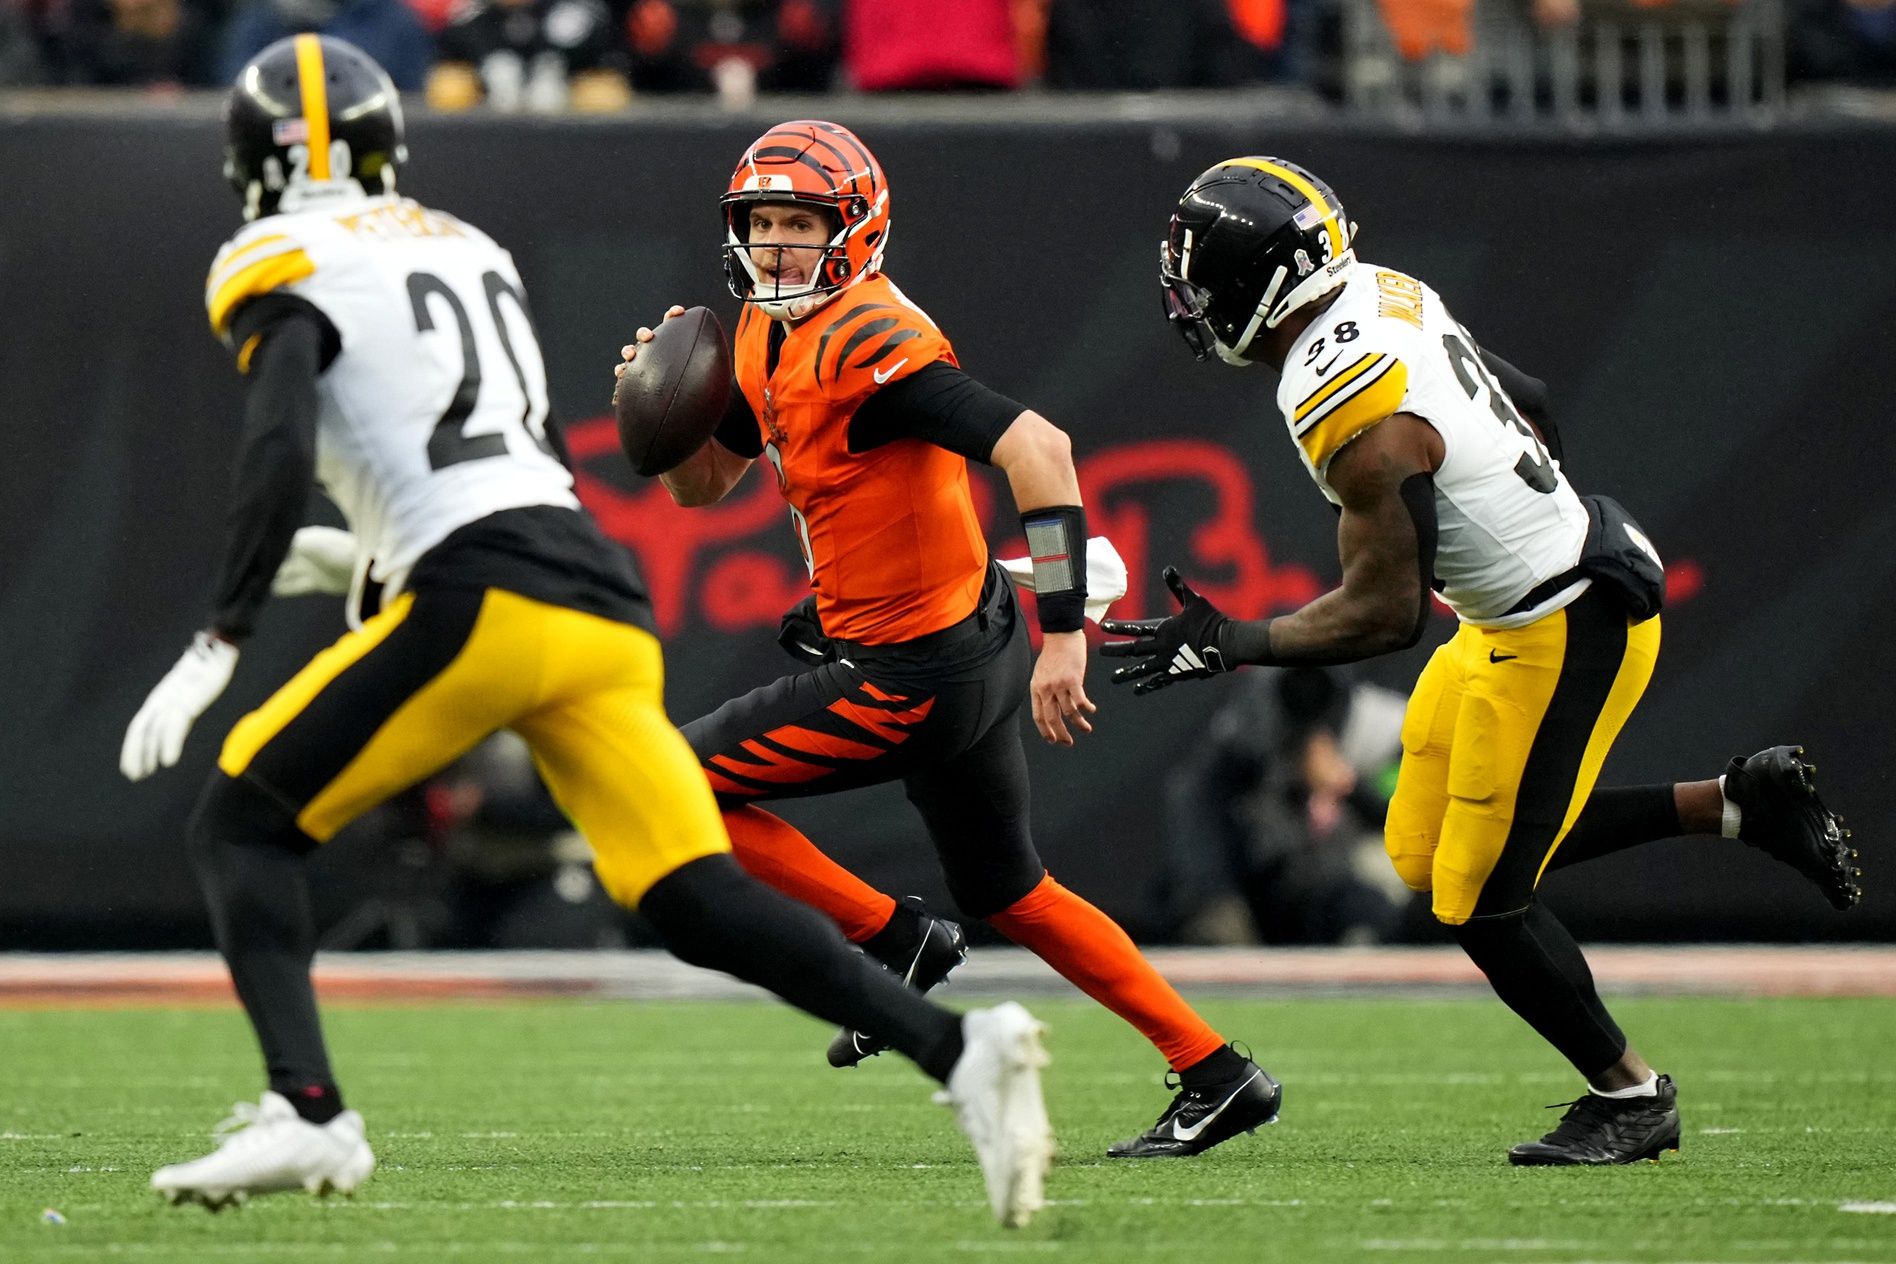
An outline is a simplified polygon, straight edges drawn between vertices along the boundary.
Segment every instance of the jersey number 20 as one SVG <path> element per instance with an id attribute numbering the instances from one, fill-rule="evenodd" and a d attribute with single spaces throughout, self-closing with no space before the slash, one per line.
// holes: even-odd
<path id="1" fill-rule="evenodd" d="M 482 383 L 482 371 L 476 338 L 466 307 L 450 285 L 431 273 L 419 272 L 409 275 L 407 286 L 417 330 L 426 333 L 437 328 L 429 299 L 443 299 L 458 327 L 463 357 L 463 376 L 450 402 L 434 426 L 427 446 L 431 468 L 437 470 L 468 461 L 504 455 L 508 451 L 505 435 L 498 433 L 467 435 L 462 428 L 477 406 Z M 536 417 L 532 394 L 501 308 L 502 296 L 511 300 L 531 338 L 533 337 L 524 295 L 505 278 L 491 269 L 480 277 L 494 330 L 516 378 L 522 402 L 521 427 L 541 451 L 553 456 L 553 450 L 544 433 L 544 416 Z"/>

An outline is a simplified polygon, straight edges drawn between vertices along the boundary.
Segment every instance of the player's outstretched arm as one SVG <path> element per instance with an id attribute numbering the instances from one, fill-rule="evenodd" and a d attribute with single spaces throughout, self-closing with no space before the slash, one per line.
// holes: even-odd
<path id="1" fill-rule="evenodd" d="M 733 489 L 750 467 L 754 459 L 734 452 L 714 437 L 681 464 L 658 476 L 676 504 L 687 507 L 698 507 L 719 502 Z M 651 327 L 641 327 L 636 331 L 634 341 L 621 348 L 621 362 L 613 368 L 616 379 L 636 358 L 641 346 L 652 341 L 656 335 Z M 750 408 L 741 391 L 733 382 L 731 393 L 731 413 L 741 415 L 727 416 L 725 425 L 741 428 Z M 661 319 L 670 320 L 683 315 L 686 309 L 681 305 L 671 305 Z M 755 431 L 754 416 L 748 424 Z"/>
<path id="2" fill-rule="evenodd" d="M 229 684 L 238 656 L 238 644 L 249 635 L 299 524 L 315 475 L 315 440 L 319 403 L 317 381 L 331 334 L 320 317 L 292 306 L 259 303 L 252 321 L 241 311 L 233 328 L 241 366 L 247 374 L 244 427 L 212 616 L 180 659 L 152 691 L 128 727 L 121 751 L 121 773 L 134 782 L 177 762 L 191 726 Z"/>
<path id="3" fill-rule="evenodd" d="M 1165 577 L 1182 609 L 1170 618 L 1133 621 L 1105 620 L 1104 631 L 1136 639 L 1103 645 L 1103 655 L 1138 659 L 1113 673 L 1113 683 L 1138 682 L 1137 693 L 1149 692 L 1180 679 L 1200 678 L 1247 664 L 1335 664 L 1369 658 L 1415 644 L 1426 623 L 1436 541 L 1432 475 L 1445 453 L 1438 434 L 1420 418 L 1399 413 L 1372 427 L 1340 450 L 1330 462 L 1325 477 L 1342 502 L 1338 536 L 1344 583 L 1288 616 L 1252 621 L 1229 619 L 1168 567 Z"/>
<path id="4" fill-rule="evenodd" d="M 1397 413 L 1341 449 L 1328 466 L 1327 479 L 1342 503 L 1337 536 L 1344 577 L 1342 585 L 1291 614 L 1267 622 L 1262 641 L 1235 629 L 1232 639 L 1238 662 L 1271 661 L 1338 663 L 1373 657 L 1415 644 L 1426 625 L 1436 543 L 1436 524 L 1432 475 L 1445 452 L 1437 432 L 1418 417 Z"/>
<path id="5" fill-rule="evenodd" d="M 1022 411 L 994 445 L 989 461 L 1006 475 L 1034 556 L 1037 602 L 1044 638 L 1031 685 L 1031 704 L 1035 725 L 1046 742 L 1070 747 L 1074 740 L 1068 726 L 1090 734 L 1092 727 L 1086 716 L 1098 709 L 1087 697 L 1083 686 L 1088 652 L 1082 627 L 1085 595 L 1085 522 L 1069 436 L 1032 410 Z"/>

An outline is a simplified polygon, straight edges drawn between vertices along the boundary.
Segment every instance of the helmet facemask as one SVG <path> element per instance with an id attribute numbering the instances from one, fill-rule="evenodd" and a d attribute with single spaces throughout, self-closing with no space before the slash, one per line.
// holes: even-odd
<path id="1" fill-rule="evenodd" d="M 727 237 L 723 248 L 727 283 L 734 296 L 757 306 L 773 319 L 798 320 L 810 315 L 840 291 L 878 270 L 887 238 L 877 242 L 868 267 L 858 270 L 850 259 L 851 240 L 873 221 L 873 209 L 860 194 L 834 200 L 810 196 L 785 197 L 764 189 L 723 197 Z M 750 208 L 758 204 L 805 207 L 817 214 L 834 228 L 827 241 L 802 244 L 750 242 Z M 819 257 L 805 282 L 787 287 L 759 266 L 757 255 L 778 250 L 820 251 Z"/>
<path id="2" fill-rule="evenodd" d="M 1204 361 L 1218 344 L 1207 315 L 1210 299 L 1208 291 L 1186 279 L 1178 270 L 1189 262 L 1175 257 L 1172 240 L 1161 244 L 1162 297 L 1168 322 L 1180 333 L 1197 360 Z M 1184 229 L 1184 238 L 1188 249 L 1192 230 Z"/>

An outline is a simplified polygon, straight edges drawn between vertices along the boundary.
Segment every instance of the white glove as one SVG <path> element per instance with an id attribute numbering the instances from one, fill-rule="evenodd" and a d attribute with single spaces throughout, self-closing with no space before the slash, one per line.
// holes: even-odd
<path id="1" fill-rule="evenodd" d="M 1087 542 L 1087 578 L 1088 594 L 1084 606 L 1084 617 L 1097 623 L 1103 618 L 1112 603 L 1125 596 L 1128 588 L 1128 572 L 1123 560 L 1108 538 L 1094 535 Z M 1027 591 L 1035 591 L 1032 557 L 1001 559 L 1001 565 L 1013 579 L 1017 587 Z"/>
<path id="2" fill-rule="evenodd" d="M 273 595 L 285 597 L 315 593 L 336 595 L 349 592 L 356 562 L 357 540 L 348 530 L 309 525 L 296 531 L 287 555 L 274 576 L 271 587 Z"/>
<path id="3" fill-rule="evenodd" d="M 120 770 L 132 782 L 143 780 L 160 766 L 171 767 L 179 760 L 186 737 L 196 719 L 221 695 L 231 679 L 239 654 L 237 646 L 200 631 L 182 657 L 152 690 L 127 729 L 121 751 Z"/>

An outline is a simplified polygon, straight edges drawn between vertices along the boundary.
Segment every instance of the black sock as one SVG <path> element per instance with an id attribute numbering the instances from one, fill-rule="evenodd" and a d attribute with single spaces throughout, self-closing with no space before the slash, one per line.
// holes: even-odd
<path id="1" fill-rule="evenodd" d="M 1178 1069 L 1181 1085 L 1190 1088 L 1199 1088 L 1229 1082 L 1242 1073 L 1249 1061 L 1229 1045 L 1225 1045 L 1190 1066 Z"/>
<path id="2" fill-rule="evenodd" d="M 214 935 L 261 1046 L 271 1086 L 298 1103 L 297 1091 L 316 1085 L 327 1092 L 313 1103 L 319 1112 L 333 1093 L 336 1106 L 328 1118 L 341 1110 L 323 1039 L 310 972 L 316 939 L 304 857 L 313 842 L 297 828 L 290 814 L 249 783 L 220 775 L 213 775 L 189 826 L 194 864 L 209 905 Z"/>
<path id="3" fill-rule="evenodd" d="M 867 954 L 897 972 L 905 971 L 914 959 L 927 933 L 929 918 L 919 901 L 899 900 L 887 924 L 860 945 Z"/>
<path id="4" fill-rule="evenodd" d="M 1535 903 L 1525 913 L 1476 920 L 1449 928 L 1472 960 L 1483 971 L 1500 998 L 1590 1080 L 1622 1058 L 1628 1042 L 1598 997 L 1589 967 L 1573 938 L 1544 905 Z"/>
<path id="5" fill-rule="evenodd" d="M 872 1035 L 910 1058 L 935 1079 L 944 1081 L 962 1053 L 961 1017 L 912 992 L 887 972 L 850 949 L 832 923 L 809 908 L 775 892 L 746 875 L 729 855 L 713 855 L 688 863 L 653 884 L 638 908 L 663 938 L 668 949 L 687 963 L 724 972 L 767 989 L 806 1013 Z"/>
<path id="6" fill-rule="evenodd" d="M 1569 833 L 1560 843 L 1547 867 L 1551 871 L 1655 840 L 1678 837 L 1683 833 L 1672 785 L 1597 788 L 1587 800 Z"/>
<path id="7" fill-rule="evenodd" d="M 345 1107 L 339 1088 L 333 1084 L 295 1084 L 273 1078 L 270 1087 L 289 1101 L 301 1118 L 318 1125 L 326 1124 L 341 1114 Z"/>

